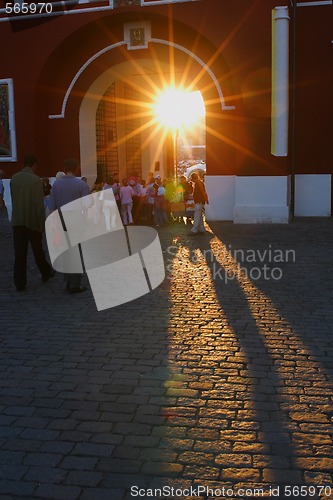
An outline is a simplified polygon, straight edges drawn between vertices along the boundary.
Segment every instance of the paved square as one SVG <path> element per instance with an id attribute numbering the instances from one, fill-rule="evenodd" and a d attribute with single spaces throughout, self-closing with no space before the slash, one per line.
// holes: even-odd
<path id="1" fill-rule="evenodd" d="M 0 498 L 110 500 L 137 498 L 160 498 L 154 488 L 161 489 L 165 498 L 233 498 L 261 496 L 276 498 L 333 498 L 332 400 L 333 318 L 333 219 L 297 219 L 288 225 L 234 225 L 230 223 L 210 223 L 207 234 L 189 238 L 186 224 L 173 224 L 159 230 L 168 278 L 152 293 L 118 307 L 98 312 L 91 293 L 69 295 L 65 293 L 63 277 L 58 274 L 46 284 L 42 282 L 30 254 L 27 292 L 17 293 L 12 280 L 13 252 L 11 229 L 2 212 L 0 224 L 0 291 L 1 301 L 0 324 L 1 393 L 0 406 Z"/>

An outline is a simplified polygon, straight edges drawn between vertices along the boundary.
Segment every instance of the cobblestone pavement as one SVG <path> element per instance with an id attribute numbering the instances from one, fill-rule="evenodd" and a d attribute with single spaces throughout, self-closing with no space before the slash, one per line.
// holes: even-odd
<path id="1" fill-rule="evenodd" d="M 138 498 L 333 498 L 332 400 L 333 316 L 333 219 L 298 219 L 287 225 L 234 225 L 230 223 L 211 223 L 205 236 L 187 237 L 188 225 L 175 224 L 159 229 L 168 277 L 153 293 L 113 309 L 97 312 L 91 292 L 70 296 L 65 293 L 63 277 L 58 274 L 46 284 L 42 282 L 30 255 L 28 291 L 17 293 L 12 282 L 13 251 L 10 226 L 2 211 L 0 226 L 0 289 L 1 301 L 0 324 L 1 393 L 0 406 L 0 498 L 107 500 Z"/>

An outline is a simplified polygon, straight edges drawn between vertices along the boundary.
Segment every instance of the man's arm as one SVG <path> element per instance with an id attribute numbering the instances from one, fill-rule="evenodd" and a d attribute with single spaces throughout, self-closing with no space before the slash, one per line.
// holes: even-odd
<path id="1" fill-rule="evenodd" d="M 209 202 L 208 195 L 204 184 L 203 182 L 204 192 L 205 198 L 205 202 L 208 206 Z"/>
<path id="2" fill-rule="evenodd" d="M 42 232 L 45 230 L 45 215 L 44 198 L 42 181 L 39 178 L 37 182 L 37 179 L 34 185 L 34 191 L 35 207 L 39 230 Z"/>
<path id="3" fill-rule="evenodd" d="M 205 189 L 205 202 L 208 206 L 209 202 L 208 195 Z"/>
<path id="4" fill-rule="evenodd" d="M 208 197 L 205 187 L 204 183 L 200 180 L 197 184 L 201 193 L 201 197 L 203 198 L 205 203 L 208 204 L 209 204 Z"/>

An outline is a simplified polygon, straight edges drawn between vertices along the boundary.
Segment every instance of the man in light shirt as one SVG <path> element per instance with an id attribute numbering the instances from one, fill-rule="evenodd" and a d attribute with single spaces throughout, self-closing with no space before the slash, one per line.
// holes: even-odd
<path id="1" fill-rule="evenodd" d="M 49 201 L 50 211 L 58 210 L 65 205 L 73 201 L 81 198 L 90 194 L 90 189 L 86 182 L 76 177 L 79 165 L 76 159 L 69 158 L 64 163 L 64 173 L 66 174 L 55 181 L 52 187 Z M 70 294 L 84 292 L 87 288 L 81 285 L 82 274 L 76 273 L 66 275 L 67 284 L 66 289 Z M 77 224 L 79 229 L 84 226 L 83 216 L 83 212 L 77 212 L 78 223 Z"/>

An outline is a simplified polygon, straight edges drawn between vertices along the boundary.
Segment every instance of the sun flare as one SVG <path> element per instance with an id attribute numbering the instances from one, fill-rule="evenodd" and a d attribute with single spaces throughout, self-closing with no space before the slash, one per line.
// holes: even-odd
<path id="1" fill-rule="evenodd" d="M 165 127 L 174 130 L 182 128 L 189 128 L 197 124 L 200 119 L 205 115 L 205 109 L 203 99 L 201 94 L 199 91 L 191 92 L 171 87 L 157 94 L 155 105 L 155 115 L 158 122 Z"/>

